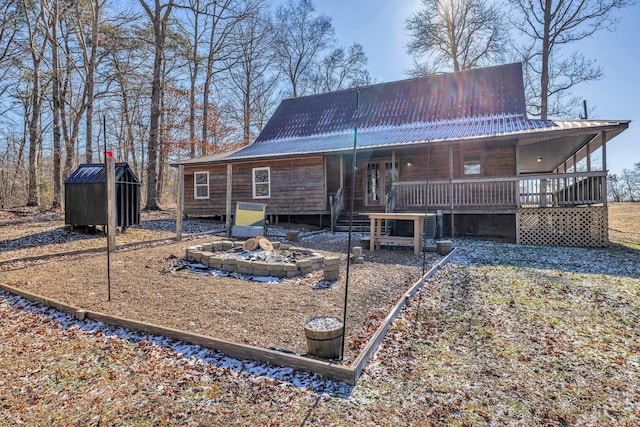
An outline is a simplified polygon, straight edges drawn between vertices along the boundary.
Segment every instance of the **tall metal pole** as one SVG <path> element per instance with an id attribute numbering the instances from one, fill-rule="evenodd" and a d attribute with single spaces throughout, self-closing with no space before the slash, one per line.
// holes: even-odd
<path id="1" fill-rule="evenodd" d="M 355 180 L 357 161 L 356 157 L 357 137 L 357 126 L 359 111 L 359 89 L 356 92 L 356 102 L 355 115 L 354 132 L 352 154 L 351 180 L 350 197 L 350 214 L 348 238 L 347 261 L 343 310 L 343 324 L 341 350 L 341 359 L 344 359 L 344 353 L 346 334 L 346 320 L 347 314 L 348 292 L 351 257 L 351 246 L 353 222 L 354 210 L 355 186 Z"/>
<path id="2" fill-rule="evenodd" d="M 105 166 L 105 187 L 107 214 L 107 282 L 108 302 L 111 298 L 111 289 L 110 266 L 111 240 L 111 220 L 110 218 L 112 214 L 111 209 L 112 196 L 111 193 L 111 180 L 110 165 L 115 166 L 115 161 L 112 157 L 108 155 L 106 136 L 106 116 L 103 115 L 103 134 L 105 154 L 104 156 Z"/>

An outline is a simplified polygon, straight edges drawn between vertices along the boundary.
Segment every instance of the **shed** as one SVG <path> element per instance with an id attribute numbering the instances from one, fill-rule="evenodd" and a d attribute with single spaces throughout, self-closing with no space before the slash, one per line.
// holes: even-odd
<path id="1" fill-rule="evenodd" d="M 107 224 L 106 168 L 103 163 L 97 164 L 81 164 L 65 181 L 65 224 L 73 226 L 94 226 Z M 127 163 L 117 163 L 115 168 L 116 186 L 116 209 L 117 215 L 116 224 L 124 230 L 131 225 L 140 224 L 140 181 Z"/>

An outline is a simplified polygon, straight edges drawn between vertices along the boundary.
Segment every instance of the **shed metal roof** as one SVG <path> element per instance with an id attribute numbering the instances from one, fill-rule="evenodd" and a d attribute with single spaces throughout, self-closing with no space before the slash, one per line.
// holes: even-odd
<path id="1" fill-rule="evenodd" d="M 106 171 L 105 164 L 101 163 L 97 163 L 93 164 L 81 164 L 63 183 L 68 184 L 99 183 L 106 182 Z M 127 174 L 130 182 L 140 183 L 134 172 L 130 169 L 128 163 L 117 163 L 115 166 L 115 172 L 116 180 L 121 180 L 124 175 Z"/>

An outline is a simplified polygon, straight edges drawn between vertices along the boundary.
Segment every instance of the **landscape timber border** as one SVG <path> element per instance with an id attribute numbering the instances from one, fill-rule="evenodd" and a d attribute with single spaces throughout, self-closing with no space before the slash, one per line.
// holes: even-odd
<path id="1" fill-rule="evenodd" d="M 230 357 L 240 360 L 249 360 L 321 374 L 329 379 L 343 382 L 350 385 L 356 384 L 366 365 L 381 344 L 390 325 L 413 295 L 419 290 L 427 279 L 431 277 L 443 266 L 448 263 L 453 255 L 458 251 L 455 247 L 450 253 L 437 263 L 419 279 L 404 293 L 353 363 L 348 366 L 337 365 L 335 362 L 325 361 L 244 344 L 240 344 L 199 334 L 193 333 L 171 328 L 83 309 L 32 293 L 0 282 L 0 289 L 25 299 L 57 310 L 69 314 L 79 321 L 90 320 L 149 334 L 167 337 L 220 352 Z M 66 254 L 57 254 L 57 256 L 81 254 L 83 251 L 74 251 Z M 98 252 L 94 248 L 83 252 L 89 253 Z M 19 262 L 26 259 L 12 259 L 11 262 Z M 0 265 L 8 262 L 4 260 Z M 158 241 L 171 239 L 159 239 Z"/>

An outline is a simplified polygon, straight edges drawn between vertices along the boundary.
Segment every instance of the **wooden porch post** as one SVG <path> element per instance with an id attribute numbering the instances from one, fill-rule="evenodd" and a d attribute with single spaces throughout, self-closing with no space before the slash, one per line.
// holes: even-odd
<path id="1" fill-rule="evenodd" d="M 607 170 L 606 144 L 606 131 L 601 131 L 602 151 L 602 161 L 603 165 L 602 166 L 605 173 L 603 188 L 603 202 L 605 207 L 608 206 Z"/>
<path id="2" fill-rule="evenodd" d="M 519 141 L 516 141 L 515 154 L 515 173 L 517 178 L 515 188 L 516 211 L 515 218 L 515 240 L 517 245 L 521 244 L 520 243 L 520 209 L 521 205 L 520 196 L 520 179 L 519 181 L 520 169 L 519 165 L 520 157 L 520 150 Z"/>
<path id="3" fill-rule="evenodd" d="M 449 147 L 449 170 L 450 186 L 449 190 L 450 200 L 450 217 L 451 225 L 450 223 L 451 231 L 451 238 L 454 239 L 454 202 L 453 197 L 454 193 L 453 186 L 453 179 L 454 175 L 453 170 L 453 147 L 451 144 Z"/>
<path id="4" fill-rule="evenodd" d="M 589 141 L 586 146 L 586 158 L 587 168 L 587 172 L 591 172 L 591 142 Z"/>
<path id="5" fill-rule="evenodd" d="M 341 155 L 339 157 L 339 174 L 340 184 L 340 188 L 343 188 L 344 186 L 344 157 L 345 156 Z"/>
<path id="6" fill-rule="evenodd" d="M 227 172 L 226 195 L 226 225 L 225 223 L 226 231 L 226 236 L 229 237 L 231 236 L 231 212 L 232 206 L 231 208 L 232 202 L 232 164 L 228 163 L 227 166 Z"/>
<path id="7" fill-rule="evenodd" d="M 184 165 L 179 165 L 178 168 L 177 210 L 176 213 L 176 241 L 182 241 L 182 227 L 183 217 L 184 195 Z"/>

